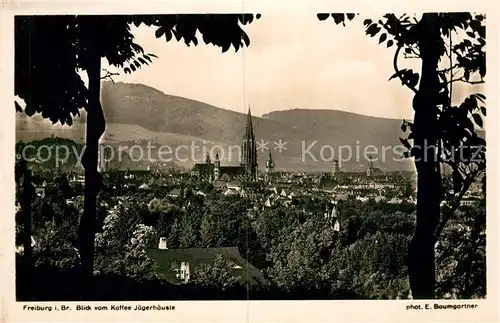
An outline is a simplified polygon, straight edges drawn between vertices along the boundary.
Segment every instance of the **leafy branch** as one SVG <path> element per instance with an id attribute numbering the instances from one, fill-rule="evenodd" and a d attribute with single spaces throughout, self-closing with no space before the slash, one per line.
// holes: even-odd
<path id="1" fill-rule="evenodd" d="M 398 46 L 394 55 L 393 62 L 393 67 L 396 72 L 389 80 L 393 79 L 396 75 L 401 80 L 402 84 L 406 86 L 410 89 L 415 93 L 418 93 L 418 91 L 415 87 L 418 82 L 419 77 L 417 73 L 414 73 L 410 70 L 405 69 L 401 71 L 398 66 L 397 63 L 399 54 L 402 47 L 403 46 Z"/>

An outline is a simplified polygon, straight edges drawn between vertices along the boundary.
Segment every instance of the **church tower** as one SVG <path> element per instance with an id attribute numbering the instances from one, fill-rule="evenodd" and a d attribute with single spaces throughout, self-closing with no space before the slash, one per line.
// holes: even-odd
<path id="1" fill-rule="evenodd" d="M 332 176 L 335 177 L 340 172 L 340 168 L 339 161 L 335 159 L 333 162 L 332 167 Z"/>
<path id="2" fill-rule="evenodd" d="M 213 166 L 210 157 L 209 153 L 206 154 L 205 164 L 207 164 L 207 172 L 206 176 L 208 177 L 209 182 L 212 182 L 213 178 Z"/>
<path id="3" fill-rule="evenodd" d="M 244 170 L 246 178 L 251 181 L 255 181 L 257 177 L 257 156 L 256 143 L 254 134 L 253 129 L 251 112 L 249 107 L 247 116 L 245 134 L 243 138 L 241 165 Z"/>
<path id="4" fill-rule="evenodd" d="M 372 161 L 373 159 L 371 153 L 368 157 L 369 161 L 368 162 L 368 167 L 366 173 L 366 174 L 368 177 L 372 176 L 374 172 L 373 171 L 374 167 L 373 166 L 373 161 Z"/>
<path id="5" fill-rule="evenodd" d="M 214 180 L 217 181 L 220 179 L 220 161 L 218 153 L 216 153 L 214 165 Z"/>
<path id="6" fill-rule="evenodd" d="M 269 178 L 274 171 L 275 163 L 272 157 L 271 151 L 269 151 L 269 157 L 267 161 L 266 162 L 266 176 L 268 180 Z"/>

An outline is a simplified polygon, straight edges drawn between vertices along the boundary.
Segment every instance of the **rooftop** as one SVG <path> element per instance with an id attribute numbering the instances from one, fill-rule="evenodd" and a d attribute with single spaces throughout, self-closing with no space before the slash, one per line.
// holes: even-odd
<path id="1" fill-rule="evenodd" d="M 203 264 L 212 265 L 215 261 L 218 254 L 235 265 L 233 269 L 233 275 L 241 277 L 243 281 L 255 284 L 264 280 L 264 276 L 262 272 L 244 259 L 241 255 L 237 247 L 224 247 L 222 248 L 196 248 L 174 249 L 151 249 L 147 250 L 148 256 L 155 260 L 160 268 L 160 273 L 168 282 L 177 284 L 178 281 L 173 270 L 174 265 L 183 262 L 188 262 L 195 272 L 197 267 Z"/>

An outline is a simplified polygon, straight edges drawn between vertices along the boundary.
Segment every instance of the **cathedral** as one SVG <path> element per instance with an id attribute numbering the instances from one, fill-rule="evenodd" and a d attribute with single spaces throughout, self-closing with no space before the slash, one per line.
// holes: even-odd
<path id="1" fill-rule="evenodd" d="M 195 164 L 193 171 L 196 174 L 202 179 L 212 181 L 225 180 L 223 181 L 236 180 L 256 181 L 258 168 L 257 159 L 257 152 L 255 136 L 254 134 L 251 113 L 249 108 L 247 116 L 245 132 L 242 140 L 241 155 L 241 161 L 239 166 L 221 166 L 218 153 L 216 155 L 213 163 L 208 153 L 204 163 Z"/>

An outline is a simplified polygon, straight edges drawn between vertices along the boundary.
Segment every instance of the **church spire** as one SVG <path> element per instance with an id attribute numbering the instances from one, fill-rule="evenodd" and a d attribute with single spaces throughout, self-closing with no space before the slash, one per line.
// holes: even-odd
<path id="1" fill-rule="evenodd" d="M 251 111 L 249 105 L 247 116 L 246 125 L 245 138 L 248 139 L 254 139 L 254 135 L 253 128 Z"/>
<path id="2" fill-rule="evenodd" d="M 251 111 L 249 106 L 247 117 L 246 124 L 245 134 L 243 138 L 242 153 L 242 157 L 241 161 L 245 171 L 246 177 L 251 180 L 255 180 L 257 173 L 257 154 L 255 138 L 253 130 Z"/>

